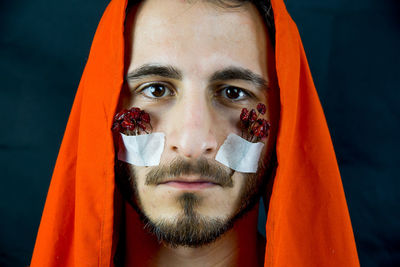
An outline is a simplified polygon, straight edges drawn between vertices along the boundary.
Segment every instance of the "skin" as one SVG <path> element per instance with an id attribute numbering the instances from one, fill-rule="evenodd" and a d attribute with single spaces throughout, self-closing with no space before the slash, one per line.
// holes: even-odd
<path id="1" fill-rule="evenodd" d="M 267 31 L 256 8 L 250 4 L 233 10 L 222 9 L 204 1 L 189 2 L 174 0 L 147 0 L 128 13 L 126 26 L 127 40 L 126 50 L 127 82 L 121 95 L 120 108 L 138 107 L 147 111 L 152 119 L 153 132 L 165 132 L 166 142 L 160 164 L 168 164 L 178 157 L 193 161 L 202 157 L 215 162 L 215 155 L 229 133 L 242 134 L 238 123 L 241 109 L 245 107 L 251 109 L 261 102 L 267 106 L 267 112 L 263 117 L 272 123 L 269 137 L 262 140 L 265 144 L 261 159 L 267 164 L 274 146 L 278 123 L 279 103 L 274 71 L 274 57 Z M 145 261 L 150 266 L 234 266 L 242 262 L 249 266 L 263 265 L 263 246 L 256 231 L 258 210 L 256 206 L 215 242 L 199 248 L 178 247 L 173 248 L 155 242 L 143 243 L 141 251 L 146 244 L 155 253 Z M 201 199 L 196 208 L 197 213 L 208 218 L 217 218 L 228 222 L 237 212 L 240 198 L 247 181 L 242 173 L 235 172 L 232 177 L 233 187 L 223 187 L 213 184 L 202 187 L 178 187 L 171 183 L 156 185 L 145 185 L 145 176 L 150 167 L 133 167 L 135 174 L 140 208 L 152 220 L 173 220 L 182 215 L 182 208 L 177 199 L 183 192 L 192 192 Z M 217 72 L 231 67 L 247 70 L 266 81 L 264 85 L 238 78 L 209 81 L 211 77 Z M 129 238 L 134 219 L 133 210 L 126 206 L 127 218 L 127 251 L 126 266 L 134 266 L 144 254 L 136 254 L 134 238 Z M 159 66 L 172 66 L 180 72 L 180 77 L 163 77 L 159 75 L 149 75 L 132 78 L 139 68 L 146 65 Z M 202 181 L 202 177 L 192 175 L 183 177 L 177 177 L 174 181 L 179 184 L 183 181 Z M 150 87 L 156 83 L 158 87 Z"/>

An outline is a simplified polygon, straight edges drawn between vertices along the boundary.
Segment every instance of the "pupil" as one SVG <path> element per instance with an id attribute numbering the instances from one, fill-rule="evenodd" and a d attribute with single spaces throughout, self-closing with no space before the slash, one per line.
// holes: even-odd
<path id="1" fill-rule="evenodd" d="M 228 98 L 235 99 L 239 97 L 239 90 L 236 88 L 227 88 L 226 95 L 227 93 Z"/>
<path id="2" fill-rule="evenodd" d="M 151 88 L 151 94 L 156 97 L 160 97 L 164 95 L 165 91 L 165 88 L 161 85 L 152 85 Z"/>

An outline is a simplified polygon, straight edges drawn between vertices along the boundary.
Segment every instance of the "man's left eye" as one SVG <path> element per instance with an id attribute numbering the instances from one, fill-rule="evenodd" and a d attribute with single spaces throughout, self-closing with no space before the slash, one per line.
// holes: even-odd
<path id="1" fill-rule="evenodd" d="M 218 92 L 220 96 L 221 96 L 230 100 L 242 100 L 248 97 L 250 95 L 243 90 L 243 89 L 236 87 L 230 86 L 226 86 L 228 87 L 225 87 Z"/>

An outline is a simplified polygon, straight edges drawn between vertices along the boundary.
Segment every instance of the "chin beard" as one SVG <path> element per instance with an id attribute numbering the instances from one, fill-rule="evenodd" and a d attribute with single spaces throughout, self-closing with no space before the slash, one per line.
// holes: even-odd
<path id="1" fill-rule="evenodd" d="M 268 174 L 265 170 L 266 168 L 260 163 L 259 172 L 255 174 L 244 174 L 247 182 L 240 194 L 238 204 L 236 211 L 231 217 L 223 219 L 204 216 L 196 212 L 196 207 L 200 204 L 201 200 L 195 193 L 182 193 L 177 200 L 180 204 L 182 209 L 182 213 L 174 219 L 170 220 L 164 219 L 150 219 L 142 210 L 138 193 L 134 171 L 133 167 L 126 163 L 118 161 L 116 165 L 116 182 L 123 196 L 137 212 L 148 231 L 156 236 L 160 242 L 172 247 L 182 246 L 196 248 L 212 243 L 226 232 L 233 227 L 234 223 L 254 207 L 258 202 L 262 193 L 262 188 L 265 188 L 266 178 L 263 174 Z"/>
<path id="2" fill-rule="evenodd" d="M 232 226 L 223 219 L 202 216 L 195 212 L 195 208 L 200 203 L 197 195 L 193 193 L 184 193 L 177 198 L 184 212 L 172 220 L 161 219 L 155 220 L 151 220 L 144 214 L 144 218 L 145 225 L 148 230 L 157 237 L 159 241 L 171 247 L 185 246 L 188 247 L 199 247 L 213 242 Z"/>

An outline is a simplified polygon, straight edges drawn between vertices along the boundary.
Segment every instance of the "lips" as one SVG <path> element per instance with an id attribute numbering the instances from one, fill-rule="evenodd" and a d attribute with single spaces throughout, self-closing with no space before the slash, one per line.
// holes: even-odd
<path id="1" fill-rule="evenodd" d="M 163 184 L 169 186 L 174 187 L 180 189 L 194 190 L 198 189 L 202 189 L 212 187 L 218 185 L 213 183 L 207 182 L 177 182 L 171 181 Z"/>
<path id="2" fill-rule="evenodd" d="M 173 187 L 180 189 L 202 189 L 211 187 L 215 186 L 219 186 L 221 185 L 212 180 L 208 179 L 201 178 L 187 177 L 180 177 L 178 178 L 168 179 L 168 180 L 158 184 L 161 185 L 165 185 Z"/>

